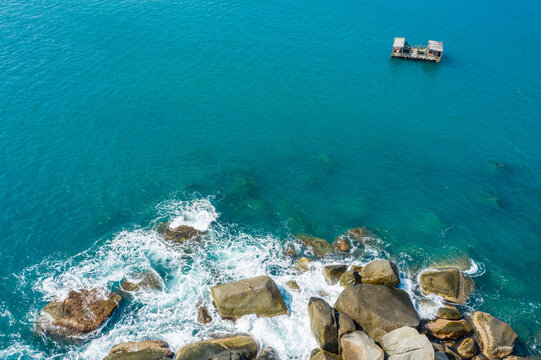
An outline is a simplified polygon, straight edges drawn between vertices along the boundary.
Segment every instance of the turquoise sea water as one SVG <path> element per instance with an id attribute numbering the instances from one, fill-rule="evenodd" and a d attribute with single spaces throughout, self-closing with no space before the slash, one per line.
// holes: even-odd
<path id="1" fill-rule="evenodd" d="M 373 256 L 387 256 L 399 263 L 405 286 L 414 294 L 417 271 L 442 258 L 466 254 L 472 259 L 477 290 L 463 310 L 484 310 L 509 322 L 519 335 L 518 354 L 539 356 L 541 337 L 541 241 L 541 98 L 538 35 L 541 31 L 541 4 L 537 1 L 415 2 L 389 1 L 296 2 L 268 1 L 30 1 L 6 0 L 0 4 L 0 264 L 0 358 L 102 358 L 116 342 L 158 337 L 166 339 L 174 349 L 218 330 L 250 331 L 262 344 L 275 346 L 284 358 L 306 358 L 313 343 L 306 323 L 306 299 L 325 285 L 318 272 L 298 280 L 307 290 L 288 299 L 293 314 L 287 319 L 248 319 L 232 325 L 217 319 L 206 328 L 194 321 L 197 300 L 208 302 L 209 285 L 261 273 L 273 274 L 281 286 L 288 280 L 290 261 L 280 257 L 282 244 L 295 232 L 306 232 L 331 240 L 350 227 L 369 226 L 382 240 L 382 249 Z M 33 327 L 38 312 L 52 297 L 74 287 L 102 285 L 114 290 L 127 272 L 155 268 L 167 286 L 161 294 L 143 294 L 127 302 L 100 332 L 74 345 L 36 336 Z M 210 229 L 212 240 L 205 248 L 171 250 L 151 231 L 155 223 L 173 217 Z M 424 43 L 429 39 L 444 41 L 444 58 L 441 64 L 407 62 L 389 59 L 393 36 L 406 36 L 409 43 Z M 330 302 L 340 289 L 330 286 L 325 289 Z"/>

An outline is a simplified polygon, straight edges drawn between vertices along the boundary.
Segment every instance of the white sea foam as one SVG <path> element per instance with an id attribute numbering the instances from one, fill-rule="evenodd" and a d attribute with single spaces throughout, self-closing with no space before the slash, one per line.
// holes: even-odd
<path id="1" fill-rule="evenodd" d="M 267 234 L 252 236 L 238 229 L 235 225 L 223 224 L 217 221 L 218 215 L 208 198 L 191 202 L 175 202 L 159 205 L 160 217 L 172 217 L 174 224 L 187 224 L 208 232 L 208 236 L 200 240 L 177 245 L 167 244 L 153 229 L 136 229 L 119 233 L 111 240 L 95 244 L 92 248 L 66 261 L 47 261 L 28 270 L 42 274 L 33 286 L 46 300 L 65 296 L 72 288 L 116 287 L 123 278 L 136 271 L 154 269 L 162 277 L 165 287 L 160 291 L 142 291 L 135 294 L 133 299 L 124 303 L 110 323 L 86 338 L 82 345 L 63 348 L 62 355 L 69 359 L 102 359 L 116 343 L 158 338 L 167 341 L 174 352 L 189 342 L 207 339 L 211 335 L 243 332 L 251 334 L 261 346 L 273 346 L 282 359 L 308 359 L 310 352 L 316 345 L 309 328 L 307 305 L 311 296 L 321 297 L 333 305 L 342 290 L 339 285 L 327 285 L 322 270 L 324 265 L 333 263 L 362 264 L 378 257 L 386 257 L 383 251 L 374 246 L 362 261 L 351 256 L 345 258 L 314 261 L 310 270 L 301 274 L 294 272 L 294 260 L 284 255 L 283 241 Z M 212 304 L 210 288 L 215 285 L 263 274 L 270 275 L 276 282 L 290 310 L 290 314 L 271 318 L 243 317 L 235 322 L 221 319 Z M 434 311 L 427 303 L 401 264 L 402 286 L 409 293 L 423 318 L 432 318 Z M 197 322 L 197 305 L 200 301 L 207 308 L 214 320 L 205 326 Z M 291 291 L 285 284 L 294 278 L 301 288 L 300 292 Z M 40 309 L 32 309 L 31 313 L 37 315 Z M 437 299 L 430 299 L 433 303 L 437 305 Z"/>

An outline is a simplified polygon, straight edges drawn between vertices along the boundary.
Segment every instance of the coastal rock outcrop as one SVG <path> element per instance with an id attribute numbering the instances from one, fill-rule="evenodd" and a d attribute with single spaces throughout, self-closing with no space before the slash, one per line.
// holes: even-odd
<path id="1" fill-rule="evenodd" d="M 205 324 L 209 323 L 212 321 L 212 317 L 211 316 L 208 312 L 207 308 L 203 306 L 200 306 L 198 312 L 198 322 Z"/>
<path id="2" fill-rule="evenodd" d="M 473 289 L 473 283 L 470 278 L 466 278 L 460 270 L 455 268 L 441 270 L 433 269 L 426 270 L 421 273 L 420 279 L 422 290 L 425 295 L 430 294 L 434 294 L 442 297 L 447 301 L 460 304 L 464 303 Z"/>
<path id="3" fill-rule="evenodd" d="M 415 328 L 409 327 L 403 327 L 394 330 L 381 337 L 381 342 L 382 347 L 389 356 L 388 360 L 434 360 L 435 356 L 434 348 L 428 339 L 424 334 L 419 334 Z"/>
<path id="4" fill-rule="evenodd" d="M 322 350 L 334 353 L 338 353 L 338 322 L 335 315 L 335 311 L 324 299 L 312 297 L 309 301 L 308 306 L 308 312 L 310 320 L 310 329 L 316 341 Z"/>
<path id="5" fill-rule="evenodd" d="M 342 358 L 344 360 L 384 360 L 384 352 L 374 341 L 371 337 L 363 331 L 355 331 L 345 335 L 341 338 Z"/>
<path id="6" fill-rule="evenodd" d="M 123 291 L 133 292 L 143 290 L 162 290 L 162 281 L 158 274 L 153 271 L 145 271 L 143 272 L 128 275 L 122 282 L 120 286 Z"/>
<path id="7" fill-rule="evenodd" d="M 159 340 L 146 340 L 144 341 L 122 343 L 114 346 L 103 360 L 158 360 L 173 359 L 174 353 L 169 350 L 169 346 L 166 342 Z"/>
<path id="8" fill-rule="evenodd" d="M 347 315 L 351 318 L 378 343 L 382 336 L 391 331 L 405 326 L 409 326 L 414 328 L 418 328 L 420 319 L 406 291 L 400 289 L 382 285 L 362 284 L 345 288 L 338 298 L 334 306 L 336 310 Z"/>
<path id="9" fill-rule="evenodd" d="M 495 359 L 503 358 L 511 354 L 513 350 L 517 335 L 509 325 L 503 321 L 483 312 L 477 311 L 473 313 L 471 319 L 473 328 L 475 332 L 482 354 L 490 360 Z"/>
<path id="10" fill-rule="evenodd" d="M 453 320 L 457 320 L 461 319 L 462 316 L 460 312 L 456 307 L 449 305 L 445 305 L 438 309 L 438 312 L 437 317 L 442 319 Z"/>
<path id="11" fill-rule="evenodd" d="M 245 335 L 238 335 L 217 339 L 201 341 L 189 344 L 179 349 L 174 360 L 215 359 L 242 359 L 247 360 L 254 359 L 257 354 L 258 346 L 252 337 Z"/>
<path id="12" fill-rule="evenodd" d="M 326 280 L 328 284 L 333 285 L 337 283 L 342 275 L 347 270 L 348 266 L 346 265 L 327 265 L 323 267 L 323 272 Z"/>
<path id="13" fill-rule="evenodd" d="M 112 293 L 105 289 L 96 288 L 88 290 L 84 289 L 70 291 L 67 297 L 62 300 L 53 300 L 41 310 L 37 323 L 38 330 L 58 336 L 78 336 L 89 333 L 95 330 L 105 322 L 112 314 L 122 299 L 120 295 Z"/>
<path id="14" fill-rule="evenodd" d="M 255 314 L 261 316 L 271 317 L 286 314 L 288 310 L 280 293 L 274 281 L 269 276 L 260 276 L 243 280 L 235 282 L 211 287 L 211 294 L 218 311 L 223 318 L 235 319 L 248 314 Z"/>
<path id="15" fill-rule="evenodd" d="M 329 254 L 333 253 L 334 250 L 332 245 L 324 239 L 313 236 L 306 234 L 298 234 L 294 237 L 302 243 L 307 247 L 311 249 L 316 257 L 321 258 Z"/>
<path id="16" fill-rule="evenodd" d="M 388 260 L 374 260 L 361 269 L 362 284 L 386 285 L 393 286 L 399 285 L 400 281 L 397 267 L 394 263 Z"/>
<path id="17" fill-rule="evenodd" d="M 436 319 L 436 320 L 428 322 L 426 326 L 429 331 L 431 335 L 440 340 L 457 339 L 466 335 L 470 334 L 472 330 L 469 324 L 464 320 L 456 320 Z"/>
<path id="18" fill-rule="evenodd" d="M 164 238 L 168 241 L 172 241 L 182 243 L 187 240 L 198 239 L 206 233 L 187 225 L 182 225 L 175 228 L 166 227 L 163 233 Z"/>

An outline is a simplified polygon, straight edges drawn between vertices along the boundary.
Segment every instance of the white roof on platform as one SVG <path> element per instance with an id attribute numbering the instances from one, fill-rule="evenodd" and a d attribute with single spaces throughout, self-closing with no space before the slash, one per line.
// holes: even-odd
<path id="1" fill-rule="evenodd" d="M 443 42 L 439 41 L 437 41 L 429 40 L 427 49 L 429 50 L 443 52 Z"/>
<path id="2" fill-rule="evenodd" d="M 405 42 L 405 38 L 395 37 L 394 40 L 393 47 L 397 47 L 401 48 L 404 47 Z"/>

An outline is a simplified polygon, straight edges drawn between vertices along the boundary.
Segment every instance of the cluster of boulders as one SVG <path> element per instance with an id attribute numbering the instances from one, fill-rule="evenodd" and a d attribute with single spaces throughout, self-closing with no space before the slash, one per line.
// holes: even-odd
<path id="1" fill-rule="evenodd" d="M 484 360 L 502 359 L 509 360 L 525 359 L 511 355 L 517 335 L 508 324 L 488 314 L 479 311 L 466 318 L 453 304 L 463 304 L 473 289 L 473 282 L 457 266 L 447 265 L 443 267 L 426 269 L 419 276 L 422 293 L 441 296 L 448 304 L 439 309 L 437 318 L 430 321 L 421 321 L 407 292 L 399 288 L 400 278 L 397 266 L 389 260 L 375 260 L 363 266 L 346 264 L 327 265 L 322 269 L 326 282 L 331 285 L 339 284 L 344 288 L 332 307 L 323 298 L 312 297 L 307 305 L 311 331 L 318 346 L 310 355 L 310 360 L 459 360 L 463 359 Z M 128 275 L 122 282 L 118 291 L 112 292 L 105 289 L 73 290 L 64 299 L 55 299 L 42 309 L 36 327 L 45 333 L 63 337 L 86 335 L 102 326 L 118 306 L 123 297 L 140 290 L 159 290 L 163 288 L 163 281 L 153 270 Z M 186 345 L 174 354 L 163 340 L 149 340 L 118 344 L 111 349 L 105 360 L 151 360 L 166 359 L 187 360 L 278 360 L 275 350 L 267 347 L 260 350 L 254 339 L 246 334 L 232 334 Z M 275 282 L 269 276 L 259 276 L 212 287 L 210 291 L 214 305 L 222 318 L 234 320 L 253 313 L 260 317 L 272 317 L 288 314 L 288 309 Z M 332 245 L 322 239 L 304 234 L 296 236 L 318 259 L 328 254 L 346 252 L 363 245 L 373 237 L 366 228 L 356 228 L 337 238 Z M 204 233 L 185 226 L 173 230 L 166 226 L 160 230 L 167 241 L 181 242 L 202 237 Z M 302 256 L 294 264 L 296 271 L 305 272 L 311 270 L 311 260 Z M 212 318 L 205 306 L 199 306 L 198 319 L 201 323 L 211 322 Z M 285 285 L 292 291 L 303 291 L 292 278 Z M 296 256 L 295 250 L 288 247 L 285 254 Z"/>

